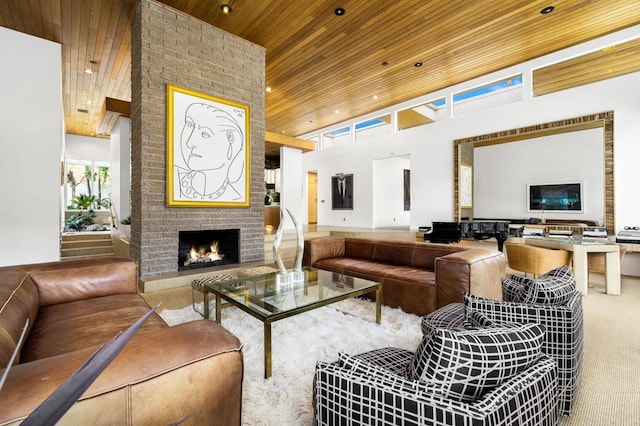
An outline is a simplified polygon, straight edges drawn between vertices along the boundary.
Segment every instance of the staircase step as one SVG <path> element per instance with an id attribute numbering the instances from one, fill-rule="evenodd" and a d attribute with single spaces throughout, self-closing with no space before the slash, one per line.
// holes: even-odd
<path id="1" fill-rule="evenodd" d="M 87 232 L 67 233 L 63 233 L 61 237 L 61 241 L 66 241 L 89 240 L 94 240 L 111 239 L 111 231 L 98 231 L 96 232 Z"/>
<path id="2" fill-rule="evenodd" d="M 61 235 L 61 249 L 60 251 L 61 259 L 66 260 L 111 256 L 115 255 L 111 234 L 109 231 L 88 232 L 66 233 Z"/>
<path id="3" fill-rule="evenodd" d="M 93 240 L 88 240 L 66 241 L 61 241 L 61 249 L 79 249 L 83 248 L 106 247 L 112 247 L 113 243 L 111 239 Z"/>
<path id="4" fill-rule="evenodd" d="M 74 260 L 90 258 L 97 258 L 111 256 L 115 256 L 115 255 L 114 251 L 110 253 L 96 254 L 87 254 L 73 255 L 61 256 L 61 260 Z"/>
<path id="5" fill-rule="evenodd" d="M 88 254 L 89 255 L 98 254 L 96 255 L 102 254 L 106 254 L 115 252 L 112 245 L 110 246 L 90 247 L 68 248 L 61 248 L 61 256 L 72 256 Z"/>

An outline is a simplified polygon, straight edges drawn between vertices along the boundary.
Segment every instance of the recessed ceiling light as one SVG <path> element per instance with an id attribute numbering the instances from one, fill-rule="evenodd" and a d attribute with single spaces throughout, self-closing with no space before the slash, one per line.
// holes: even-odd
<path id="1" fill-rule="evenodd" d="M 379 99 L 378 98 L 378 96 L 377 95 L 373 95 L 372 99 L 375 100 Z"/>
<path id="2" fill-rule="evenodd" d="M 85 69 L 84 72 L 88 74 L 92 74 L 93 72 L 93 67 L 98 64 L 94 60 L 90 60 L 89 63 L 89 68 Z"/>
<path id="3" fill-rule="evenodd" d="M 544 8 L 539 12 L 544 15 L 551 13 L 556 8 L 553 6 L 548 6 Z"/>
<path id="4" fill-rule="evenodd" d="M 231 6 L 227 4 L 224 4 L 220 6 L 220 8 L 224 14 L 228 14 L 232 12 L 232 10 Z"/>
<path id="5" fill-rule="evenodd" d="M 340 112 L 337 108 L 334 112 L 336 114 L 338 114 Z"/>
<path id="6" fill-rule="evenodd" d="M 387 66 L 388 64 L 388 62 L 386 61 L 384 61 L 380 64 L 383 66 Z"/>
<path id="7" fill-rule="evenodd" d="M 336 8 L 334 11 L 335 15 L 338 16 L 343 16 L 346 12 L 344 8 Z"/>
<path id="8" fill-rule="evenodd" d="M 415 65 L 413 66 L 418 68 L 422 66 L 424 64 L 421 62 L 417 62 L 414 64 Z"/>
<path id="9" fill-rule="evenodd" d="M 266 87 L 266 91 L 267 93 L 271 93 L 272 92 L 272 88 L 270 87 Z"/>

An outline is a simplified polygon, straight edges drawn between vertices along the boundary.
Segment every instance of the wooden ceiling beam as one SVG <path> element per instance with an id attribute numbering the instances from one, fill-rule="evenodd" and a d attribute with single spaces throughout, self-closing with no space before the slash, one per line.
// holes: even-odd
<path id="1" fill-rule="evenodd" d="M 303 152 L 314 151 L 316 145 L 313 141 L 305 140 L 285 135 L 267 131 L 265 134 L 265 155 L 275 155 L 275 151 L 279 151 L 279 147 L 287 147 L 299 149 Z"/>
<path id="2" fill-rule="evenodd" d="M 99 125 L 96 132 L 99 137 L 102 136 L 110 135 L 111 131 L 117 120 L 121 116 L 130 117 L 131 113 L 131 102 L 107 97 L 99 115 Z"/>

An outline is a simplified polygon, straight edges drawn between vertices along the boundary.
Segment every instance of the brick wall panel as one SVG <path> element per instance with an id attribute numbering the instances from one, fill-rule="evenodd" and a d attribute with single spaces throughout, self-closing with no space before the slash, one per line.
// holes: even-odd
<path id="1" fill-rule="evenodd" d="M 262 260 L 264 256 L 263 200 L 264 146 L 264 49 L 216 28 L 208 24 L 151 0 L 140 0 L 132 26 L 132 230 L 131 253 L 138 260 L 142 276 L 177 271 L 178 231 L 183 230 L 240 229 L 240 257 L 242 262 Z M 166 87 L 167 83 L 247 104 L 250 108 L 251 154 L 250 208 L 170 208 L 166 206 Z"/>

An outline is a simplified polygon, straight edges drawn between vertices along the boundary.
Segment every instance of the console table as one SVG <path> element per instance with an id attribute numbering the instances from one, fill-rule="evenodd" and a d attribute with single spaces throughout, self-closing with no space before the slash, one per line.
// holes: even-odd
<path id="1" fill-rule="evenodd" d="M 620 295 L 620 248 L 618 244 L 607 242 L 564 239 L 542 238 L 525 238 L 525 243 L 534 246 L 571 251 L 573 255 L 573 269 L 576 282 L 576 289 L 584 295 L 588 295 L 588 259 L 587 257 L 589 252 L 598 252 L 605 253 L 605 293 L 612 295 Z"/>

